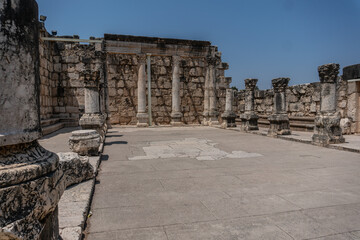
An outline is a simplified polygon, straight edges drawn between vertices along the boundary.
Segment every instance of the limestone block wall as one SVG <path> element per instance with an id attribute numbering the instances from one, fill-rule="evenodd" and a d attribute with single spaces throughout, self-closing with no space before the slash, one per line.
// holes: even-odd
<path id="1" fill-rule="evenodd" d="M 54 113 L 54 109 L 57 105 L 57 88 L 59 81 L 59 73 L 54 71 L 54 65 L 59 63 L 59 54 L 57 50 L 56 43 L 47 41 L 42 41 L 40 37 L 39 47 L 40 63 L 40 110 L 40 119 L 47 119 L 51 118 Z M 44 29 L 40 29 L 40 36 L 48 37 L 49 35 Z"/>

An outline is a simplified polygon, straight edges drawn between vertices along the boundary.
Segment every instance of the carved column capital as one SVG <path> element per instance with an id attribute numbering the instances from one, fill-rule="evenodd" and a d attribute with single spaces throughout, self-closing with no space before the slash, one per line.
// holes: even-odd
<path id="1" fill-rule="evenodd" d="M 206 59 L 208 66 L 212 66 L 215 67 L 221 62 L 220 59 L 221 58 L 216 57 L 208 56 Z"/>
<path id="2" fill-rule="evenodd" d="M 275 92 L 285 92 L 286 87 L 287 87 L 290 80 L 290 78 L 277 78 L 272 80 L 272 85 Z"/>
<path id="3" fill-rule="evenodd" d="M 145 54 L 139 54 L 138 56 L 138 60 L 139 64 L 145 64 L 146 62 L 146 58 L 147 58 Z"/>
<path id="4" fill-rule="evenodd" d="M 255 88 L 258 81 L 258 79 L 254 79 L 250 78 L 249 79 L 245 79 L 244 82 L 245 82 L 245 86 L 246 90 L 254 91 Z"/>
<path id="5" fill-rule="evenodd" d="M 80 76 L 83 77 L 84 81 L 84 86 L 87 87 L 94 87 L 94 88 L 99 86 L 100 78 L 100 71 L 95 71 L 85 70 L 80 73 Z"/>
<path id="6" fill-rule="evenodd" d="M 337 74 L 338 76 L 340 66 L 339 64 L 332 63 L 328 64 L 322 65 L 318 67 L 318 71 L 321 84 L 322 83 L 335 83 L 337 79 Z"/>

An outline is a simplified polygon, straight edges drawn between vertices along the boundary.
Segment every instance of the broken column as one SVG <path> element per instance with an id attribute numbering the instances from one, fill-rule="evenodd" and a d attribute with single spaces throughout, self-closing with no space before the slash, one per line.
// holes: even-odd
<path id="1" fill-rule="evenodd" d="M 100 140 L 100 136 L 96 130 L 77 130 L 79 131 L 74 131 L 73 130 L 72 135 L 69 139 L 69 144 L 70 150 L 81 155 L 90 156 L 95 155 L 99 155 Z"/>
<path id="2" fill-rule="evenodd" d="M 210 57 L 206 60 L 208 60 L 209 76 L 208 88 L 209 96 L 209 116 L 208 125 L 211 126 L 215 125 L 219 125 L 218 116 L 219 114 L 217 110 L 217 106 L 216 85 L 216 67 L 218 63 L 219 59 L 215 56 L 216 57 Z"/>
<path id="3" fill-rule="evenodd" d="M 39 72 L 39 38 L 38 7 L 35 0 L 25 1 L 2 1 L 0 5 L 0 50 L 1 54 L 0 63 L 1 86 L 0 91 L 0 223 L 0 239 L 58 239 L 59 235 L 58 220 L 58 203 L 65 187 L 62 172 L 59 168 L 59 160 L 57 155 L 41 147 L 37 140 L 41 137 L 39 95 L 39 87 L 40 83 Z"/>
<path id="4" fill-rule="evenodd" d="M 245 111 L 244 113 L 240 115 L 241 121 L 241 129 L 244 131 L 258 130 L 258 115 L 255 113 L 254 108 L 254 98 L 255 88 L 258 81 L 258 79 L 245 79 Z"/>
<path id="5" fill-rule="evenodd" d="M 273 99 L 274 103 L 273 108 L 273 114 L 269 116 L 270 127 L 268 131 L 268 136 L 285 135 L 291 135 L 289 120 L 287 113 L 286 106 L 286 96 L 285 91 L 291 78 L 278 78 L 272 80 L 273 89 L 274 91 L 274 97 Z"/>
<path id="6" fill-rule="evenodd" d="M 336 87 L 337 79 L 339 71 L 339 64 L 332 63 L 324 65 L 318 67 L 319 76 L 321 84 L 320 112 L 315 118 L 315 122 L 314 133 L 312 137 L 313 143 L 320 145 L 325 145 L 339 143 L 343 143 L 345 140 L 342 135 L 342 131 L 340 127 L 340 123 L 341 117 L 340 113 L 336 111 Z"/>
<path id="7" fill-rule="evenodd" d="M 182 125 L 181 118 L 182 118 L 182 114 L 180 110 L 180 82 L 180 57 L 178 56 L 173 56 L 173 64 L 172 85 L 172 111 L 171 116 L 172 120 L 171 121 L 171 125 Z"/>
<path id="8" fill-rule="evenodd" d="M 236 121 L 235 123 L 236 115 L 233 110 L 233 104 L 234 94 L 234 90 L 232 89 L 227 89 L 226 92 L 226 96 L 225 111 L 221 116 L 223 121 L 221 127 L 223 128 L 227 128 L 236 127 Z"/>
<path id="9" fill-rule="evenodd" d="M 85 114 L 81 117 L 79 121 L 79 125 L 84 129 L 92 129 L 97 131 L 101 137 L 102 142 L 103 141 L 106 133 L 104 127 L 106 117 L 100 112 L 99 93 L 99 87 L 100 73 L 96 71 L 94 72 L 86 71 L 82 73 L 84 77 L 85 97 Z"/>
<path id="10" fill-rule="evenodd" d="M 138 76 L 138 84 L 137 88 L 138 92 L 138 101 L 137 120 L 137 126 L 140 127 L 148 127 L 149 125 L 149 117 L 148 113 L 146 113 L 146 65 L 146 56 L 147 55 L 143 54 L 139 56 L 138 61 L 139 63 Z"/>

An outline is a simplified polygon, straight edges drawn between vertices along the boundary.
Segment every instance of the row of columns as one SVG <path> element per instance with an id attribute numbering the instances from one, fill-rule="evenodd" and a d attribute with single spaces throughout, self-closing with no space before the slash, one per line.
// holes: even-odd
<path id="1" fill-rule="evenodd" d="M 325 145 L 337 143 L 343 143 L 345 140 L 342 135 L 340 124 L 341 117 L 339 112 L 336 111 L 336 86 L 339 70 L 339 64 L 332 63 L 324 65 L 318 67 L 321 89 L 320 110 L 315 119 L 314 133 L 312 139 L 313 143 L 319 145 Z M 272 80 L 272 84 L 274 92 L 273 103 L 273 112 L 268 118 L 270 125 L 267 136 L 287 135 L 291 135 L 289 120 L 286 107 L 286 89 L 290 80 L 289 78 L 277 78 Z M 258 79 L 245 79 L 245 109 L 244 113 L 240 115 L 241 123 L 241 129 L 244 131 L 258 130 L 258 117 L 254 110 L 254 93 Z M 222 115 L 223 121 L 222 128 L 232 127 L 236 127 L 235 120 L 236 115 L 235 114 L 232 107 L 234 94 L 232 89 L 228 89 L 226 96 L 226 103 L 224 115 Z"/>
<path id="2" fill-rule="evenodd" d="M 216 67 L 220 59 L 217 57 L 209 57 L 207 60 L 207 65 L 205 77 L 204 102 L 204 110 L 203 114 L 204 118 L 203 123 L 205 125 L 210 125 L 210 126 L 219 124 L 218 117 L 219 114 L 217 110 L 216 91 Z M 146 54 L 142 55 L 139 55 L 138 82 L 137 81 L 138 89 L 138 99 L 137 122 L 137 127 L 145 127 L 149 126 L 149 115 L 146 109 Z M 182 125 L 183 123 L 181 120 L 183 116 L 181 112 L 180 83 L 180 56 L 173 56 L 172 59 L 173 66 L 172 77 L 172 100 L 171 125 Z"/>

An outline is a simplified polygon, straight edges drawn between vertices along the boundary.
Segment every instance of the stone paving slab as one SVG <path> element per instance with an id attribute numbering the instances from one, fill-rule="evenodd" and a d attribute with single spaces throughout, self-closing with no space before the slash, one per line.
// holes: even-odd
<path id="1" fill-rule="evenodd" d="M 105 159 L 102 163 L 91 208 L 94 215 L 89 219 L 86 231 L 86 239 L 214 239 L 359 239 L 360 223 L 360 155 L 356 153 L 336 150 L 292 141 L 208 127 L 162 127 L 160 128 L 113 128 L 108 132 L 104 152 Z M 257 156 L 229 156 L 232 152 L 257 153 Z M 198 158 L 206 149 L 208 156 L 215 156 L 212 160 Z M 144 158 L 140 156 L 152 156 Z"/>

